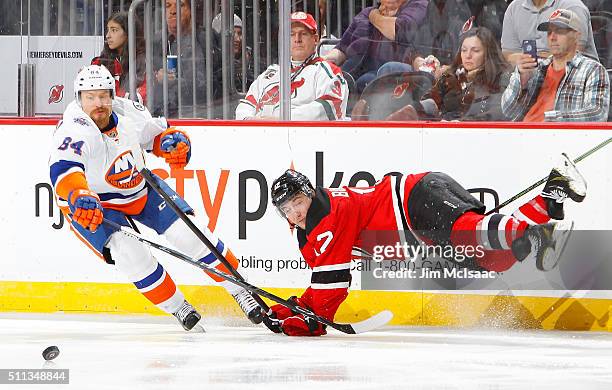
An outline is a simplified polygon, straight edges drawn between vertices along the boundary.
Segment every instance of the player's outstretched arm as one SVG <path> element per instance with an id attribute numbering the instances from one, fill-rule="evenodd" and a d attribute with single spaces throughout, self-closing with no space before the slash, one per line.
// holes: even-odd
<path id="1" fill-rule="evenodd" d="M 70 217 L 80 225 L 94 232 L 103 219 L 103 210 L 98 195 L 90 190 L 85 174 L 85 169 L 90 153 L 88 139 L 81 134 L 73 131 L 65 125 L 60 125 L 54 136 L 53 144 L 57 145 L 52 150 L 49 163 L 50 178 L 60 207 L 63 213 Z"/>
<path id="2" fill-rule="evenodd" d="M 336 207 L 336 212 L 320 223 L 311 234 L 321 239 L 314 242 L 309 241 L 301 249 L 302 254 L 312 268 L 311 284 L 299 298 L 292 298 L 296 305 L 305 308 L 332 322 L 340 305 L 347 298 L 351 277 L 350 270 L 352 249 L 355 229 L 346 228 L 351 222 L 346 205 L 342 203 L 341 207 Z M 326 334 L 325 326 L 309 318 L 294 312 L 282 306 L 277 305 L 270 308 L 279 322 L 279 330 L 290 336 L 317 336 Z"/>

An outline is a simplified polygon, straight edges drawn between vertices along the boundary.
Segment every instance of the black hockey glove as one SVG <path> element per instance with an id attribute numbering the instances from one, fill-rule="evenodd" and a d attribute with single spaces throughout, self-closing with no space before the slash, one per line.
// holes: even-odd
<path id="1" fill-rule="evenodd" d="M 266 315 L 263 316 L 263 322 L 266 327 L 274 333 L 282 333 L 282 321 L 277 319 L 275 314 L 273 312 L 270 316 Z"/>

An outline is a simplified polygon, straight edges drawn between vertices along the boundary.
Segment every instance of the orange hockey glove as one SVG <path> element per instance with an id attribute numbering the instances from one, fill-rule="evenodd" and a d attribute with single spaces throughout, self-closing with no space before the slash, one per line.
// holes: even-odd
<path id="1" fill-rule="evenodd" d="M 191 152 L 191 147 L 189 138 L 186 133 L 173 127 L 170 127 L 161 134 L 160 141 L 160 145 L 161 155 L 172 168 L 184 168 L 190 160 Z"/>
<path id="2" fill-rule="evenodd" d="M 94 233 L 103 220 L 103 209 L 100 203 L 100 200 L 97 194 L 91 191 L 83 189 L 79 189 L 70 192 L 68 196 L 68 203 L 73 220 L 86 229 L 87 229 Z"/>

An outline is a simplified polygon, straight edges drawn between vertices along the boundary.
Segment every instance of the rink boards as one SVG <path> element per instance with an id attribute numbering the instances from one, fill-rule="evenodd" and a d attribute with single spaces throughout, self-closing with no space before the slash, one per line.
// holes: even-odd
<path id="1" fill-rule="evenodd" d="M 177 121 L 191 136 L 193 151 L 188 170 L 170 173 L 163 161 L 151 156 L 147 163 L 187 200 L 199 216 L 210 215 L 209 225 L 237 255 L 250 282 L 286 296 L 300 293 L 309 284 L 309 271 L 300 257 L 296 242 L 287 225 L 276 213 L 268 198 L 270 183 L 290 165 L 307 174 L 313 182 L 328 187 L 332 185 L 362 185 L 391 171 L 414 173 L 428 171 L 445 171 L 467 188 L 485 188 L 484 203 L 493 207 L 495 193 L 501 202 L 548 174 L 559 153 L 564 152 L 574 158 L 612 136 L 612 129 L 599 125 L 525 127 L 519 124 L 479 125 L 457 124 L 426 124 L 408 127 L 386 123 L 358 124 L 343 123 L 323 124 L 294 123 L 289 127 L 281 123 L 267 123 L 236 126 L 235 122 L 221 122 L 211 126 L 202 121 Z M 62 311 L 141 312 L 160 313 L 110 266 L 106 265 L 77 240 L 51 201 L 47 162 L 55 120 L 0 120 L 0 133 L 5 145 L 1 160 L 9 177 L 1 194 L 3 209 L 0 218 L 4 248 L 0 270 L 0 310 L 45 312 Z M 453 325 L 477 324 L 555 329 L 607 329 L 612 291 L 532 291 L 520 289 L 512 291 L 381 291 L 362 290 L 359 278 L 354 276 L 351 294 L 340 310 L 336 320 L 346 321 L 363 318 L 385 308 L 393 310 L 396 324 Z M 566 212 L 575 222 L 577 229 L 612 230 L 612 211 L 608 206 L 612 183 L 612 146 L 607 146 L 585 159 L 579 166 L 589 183 L 587 199 L 581 205 L 567 203 Z M 199 271 L 164 255 L 156 255 L 190 299 L 208 314 L 237 313 L 234 303 Z M 518 264 L 509 272 L 538 272 L 532 264 Z M 509 214 L 522 202 L 538 193 L 540 187 L 503 210 Z"/>

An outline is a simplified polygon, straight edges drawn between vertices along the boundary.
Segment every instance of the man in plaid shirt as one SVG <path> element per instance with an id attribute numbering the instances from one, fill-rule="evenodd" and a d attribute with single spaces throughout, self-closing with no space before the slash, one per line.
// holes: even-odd
<path id="1" fill-rule="evenodd" d="M 552 14 L 547 22 L 541 23 L 538 27 L 538 31 L 547 31 L 547 40 L 552 56 L 538 63 L 530 54 L 523 54 L 519 57 L 516 68 L 502 97 L 502 110 L 505 116 L 514 121 L 538 122 L 545 121 L 571 121 L 582 122 L 607 121 L 609 108 L 610 90 L 609 79 L 606 70 L 600 63 L 577 52 L 580 35 L 580 19 L 572 10 L 558 9 Z"/>

